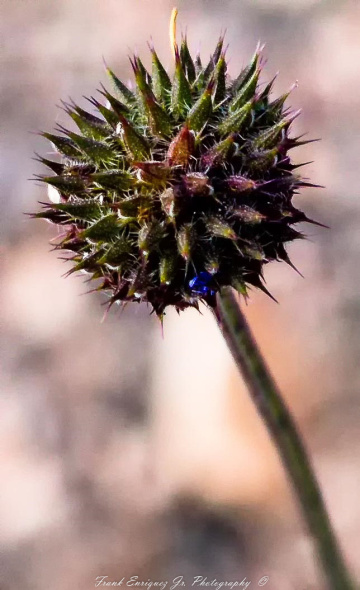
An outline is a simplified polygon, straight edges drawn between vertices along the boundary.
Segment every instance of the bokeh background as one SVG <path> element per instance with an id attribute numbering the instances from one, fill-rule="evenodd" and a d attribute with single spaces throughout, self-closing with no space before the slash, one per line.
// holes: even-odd
<path id="1" fill-rule="evenodd" d="M 46 199 L 46 189 L 27 179 L 42 169 L 32 158 L 35 151 L 47 155 L 50 145 L 36 133 L 67 119 L 55 105 L 70 96 L 82 105 L 105 78 L 102 57 L 125 80 L 131 77 L 127 56 L 134 47 L 148 65 L 147 41 L 152 37 L 160 56 L 172 70 L 167 31 L 172 0 L 1 0 L 2 39 L 1 139 L 0 254 L 1 393 L 0 402 L 0 581 L 2 590 L 91 589 L 97 576 L 106 575 L 110 581 L 136 575 L 141 579 L 163 580 L 184 574 L 189 588 L 194 575 L 222 580 L 249 579 L 255 588 L 260 577 L 269 575 L 268 590 L 317 590 L 323 587 L 314 562 L 313 550 L 282 468 L 208 311 L 166 314 L 164 338 L 157 321 L 144 306 L 128 306 L 122 314 L 113 310 L 102 323 L 104 299 L 82 295 L 87 289 L 81 278 L 61 278 L 67 267 L 49 251 L 48 241 L 55 235 L 53 226 L 26 218 L 22 212 L 37 210 L 37 201 Z M 299 87 L 291 96 L 292 106 L 304 108 L 294 130 L 323 140 L 294 151 L 295 161 L 315 160 L 305 168 L 307 176 L 327 189 L 306 189 L 296 200 L 309 215 L 331 226 L 331 230 L 304 226 L 309 239 L 292 245 L 289 252 L 305 281 L 284 264 L 272 264 L 266 271 L 268 286 L 280 305 L 255 292 L 246 310 L 261 346 L 307 441 L 342 546 L 355 573 L 360 576 L 360 427 L 359 387 L 360 273 L 360 2 L 351 0 L 178 0 L 179 28 L 187 29 L 190 46 L 208 57 L 221 30 L 227 29 L 229 68 L 233 76 L 249 60 L 258 40 L 266 42 L 265 82 L 280 69 L 275 92 L 280 93 L 298 79 Z"/>

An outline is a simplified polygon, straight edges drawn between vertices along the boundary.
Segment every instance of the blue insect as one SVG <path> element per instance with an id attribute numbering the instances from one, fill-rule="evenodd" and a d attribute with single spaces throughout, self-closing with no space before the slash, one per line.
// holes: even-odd
<path id="1" fill-rule="evenodd" d="M 193 293 L 201 295 L 208 295 L 215 296 L 214 284 L 214 280 L 213 275 L 206 271 L 199 272 L 199 274 L 189 281 L 189 286 Z"/>

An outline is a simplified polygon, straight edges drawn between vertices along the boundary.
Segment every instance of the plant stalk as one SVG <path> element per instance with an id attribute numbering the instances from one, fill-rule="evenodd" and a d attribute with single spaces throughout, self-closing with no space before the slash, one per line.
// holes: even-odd
<path id="1" fill-rule="evenodd" d="M 242 374 L 254 403 L 273 439 L 300 505 L 309 530 L 313 538 L 329 590 L 355 590 L 351 580 L 328 515 L 314 471 L 297 428 L 268 369 L 240 306 L 236 295 L 230 287 L 225 287 L 217 297 L 217 305 L 214 310 L 215 317 L 239 370 Z"/>

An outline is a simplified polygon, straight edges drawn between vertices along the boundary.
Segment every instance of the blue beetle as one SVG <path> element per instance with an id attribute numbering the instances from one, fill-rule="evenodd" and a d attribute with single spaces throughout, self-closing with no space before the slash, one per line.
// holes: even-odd
<path id="1" fill-rule="evenodd" d="M 208 295 L 215 296 L 215 290 L 213 289 L 214 285 L 214 280 L 213 275 L 206 271 L 202 271 L 188 282 L 189 286 L 192 291 L 197 294 L 202 295 Z"/>

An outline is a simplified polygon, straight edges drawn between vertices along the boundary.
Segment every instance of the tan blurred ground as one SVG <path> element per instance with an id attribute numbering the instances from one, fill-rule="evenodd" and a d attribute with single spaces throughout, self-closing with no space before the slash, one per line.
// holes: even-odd
<path id="1" fill-rule="evenodd" d="M 66 268 L 47 247 L 55 229 L 43 223 L 27 220 L 22 211 L 35 211 L 37 200 L 46 200 L 45 189 L 26 180 L 41 167 L 30 159 L 35 151 L 47 154 L 49 144 L 30 131 L 49 130 L 66 116 L 55 105 L 69 96 L 81 104 L 104 80 L 102 57 L 125 79 L 131 77 L 127 54 L 135 47 L 146 61 L 147 42 L 151 36 L 166 65 L 172 67 L 167 32 L 172 0 L 1 0 L 2 32 L 1 148 L 0 249 L 1 396 L 0 401 L 0 581 L 2 590 L 91 589 L 100 574 L 114 580 L 133 575 L 160 580 L 182 575 L 190 581 L 196 574 L 224 580 L 248 578 L 256 588 L 260 576 L 269 575 L 268 590 L 320 590 L 310 545 L 282 469 L 208 312 L 166 315 L 164 340 L 157 322 L 144 307 L 129 306 L 123 314 L 113 313 L 101 324 L 103 310 L 96 296 L 79 296 L 87 289 L 80 278 L 61 279 Z M 360 558 L 357 546 L 360 535 L 360 430 L 359 426 L 360 234 L 360 5 L 358 1 L 314 0 L 179 0 L 179 25 L 187 30 L 191 46 L 208 56 L 220 31 L 227 28 L 231 74 L 247 62 L 259 38 L 267 44 L 267 81 L 280 69 L 276 90 L 281 93 L 297 79 L 300 85 L 291 98 L 294 107 L 304 107 L 295 129 L 323 139 L 294 153 L 296 161 L 315 160 L 305 171 L 312 181 L 326 185 L 326 190 L 309 190 L 297 199 L 310 215 L 331 226 L 331 231 L 304 227 L 311 240 L 293 246 L 290 253 L 305 280 L 280 263 L 266 270 L 267 284 L 281 305 L 254 293 L 247 312 L 266 356 L 299 423 L 313 457 L 331 514 L 350 564 L 360 576 Z"/>

